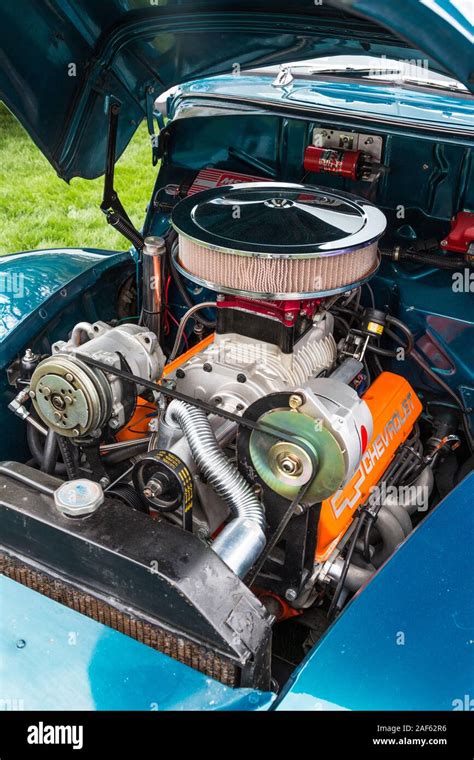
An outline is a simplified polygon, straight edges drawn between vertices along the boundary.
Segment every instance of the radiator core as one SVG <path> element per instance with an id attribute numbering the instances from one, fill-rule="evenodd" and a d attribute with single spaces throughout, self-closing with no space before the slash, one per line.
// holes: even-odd
<path id="1" fill-rule="evenodd" d="M 102 598 L 77 587 L 61 578 L 51 576 L 43 570 L 0 552 L 0 573 L 21 584 L 92 619 L 126 635 L 187 665 L 228 686 L 238 686 L 239 671 L 235 664 L 211 650 L 162 627 L 151 621 L 141 618 L 127 610 L 121 609 Z"/>

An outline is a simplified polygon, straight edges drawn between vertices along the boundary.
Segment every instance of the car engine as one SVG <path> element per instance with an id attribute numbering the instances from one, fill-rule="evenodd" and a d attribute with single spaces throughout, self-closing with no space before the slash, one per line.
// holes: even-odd
<path id="1" fill-rule="evenodd" d="M 248 181 L 188 194 L 173 209 L 167 237 L 147 237 L 142 254 L 141 314 L 138 322 L 80 322 L 44 356 L 29 348 L 21 360 L 19 390 L 9 408 L 25 421 L 32 460 L 1 466 L 2 485 L 11 489 L 11 532 L 20 555 L 3 557 L 6 573 L 50 595 L 231 685 L 269 685 L 269 656 L 286 658 L 280 627 L 299 625 L 302 655 L 387 559 L 431 506 L 435 469 L 441 456 L 459 444 L 459 416 L 441 406 L 429 425 L 421 420 L 424 406 L 406 378 L 382 365 L 413 349 L 413 337 L 403 321 L 362 301 L 362 293 L 371 294 L 370 280 L 380 265 L 379 241 L 387 226 L 384 214 L 366 199 L 338 191 L 301 184 Z M 183 297 L 184 314 L 173 326 L 165 297 L 171 281 Z M 190 284 L 202 298 L 191 304 L 183 283 Z M 387 335 L 399 348 L 388 349 L 380 344 Z M 41 541 L 56 549 L 45 553 Z"/>

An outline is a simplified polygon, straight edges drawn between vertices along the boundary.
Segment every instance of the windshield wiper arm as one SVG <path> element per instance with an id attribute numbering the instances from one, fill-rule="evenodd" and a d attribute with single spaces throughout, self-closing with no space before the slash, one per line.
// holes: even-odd
<path id="1" fill-rule="evenodd" d="M 461 83 L 454 80 L 442 81 L 425 77 L 410 76 L 404 72 L 403 68 L 391 67 L 386 68 L 347 66 L 337 66 L 333 67 L 320 67 L 307 68 L 307 74 L 312 75 L 329 74 L 333 76 L 343 76 L 366 78 L 381 82 L 389 82 L 393 81 L 402 84 L 412 84 L 437 89 L 464 92 L 468 93 L 467 88 Z"/>

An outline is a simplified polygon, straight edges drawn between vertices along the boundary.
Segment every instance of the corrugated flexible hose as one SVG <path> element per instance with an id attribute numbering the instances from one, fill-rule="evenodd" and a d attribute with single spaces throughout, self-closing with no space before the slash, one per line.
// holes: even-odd
<path id="1" fill-rule="evenodd" d="M 222 530 L 212 547 L 238 576 L 243 577 L 255 561 L 265 546 L 265 518 L 263 506 L 249 484 L 220 448 L 205 412 L 183 401 L 173 400 L 167 409 L 167 418 L 179 425 L 186 439 L 194 459 L 200 471 L 208 483 L 229 507 L 235 519 Z"/>

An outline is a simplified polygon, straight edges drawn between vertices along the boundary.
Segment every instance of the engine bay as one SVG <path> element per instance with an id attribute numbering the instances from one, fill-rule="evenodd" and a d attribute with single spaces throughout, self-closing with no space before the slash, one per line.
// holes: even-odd
<path id="1" fill-rule="evenodd" d="M 454 218 L 451 232 L 441 241 L 442 221 L 425 213 L 419 236 L 426 245 L 395 245 L 394 209 L 378 203 L 378 191 L 391 167 L 384 165 L 383 137 L 317 127 L 304 151 L 303 176 L 297 183 L 215 166 L 185 171 L 166 156 L 152 207 L 153 223 L 137 258 L 138 272 L 120 283 L 121 309 L 114 320 L 78 321 L 45 351 L 33 342 L 17 359 L 11 375 L 15 392 L 8 409 L 22 420 L 29 449 L 28 460 L 1 464 L 1 486 L 8 491 L 7 551 L 1 555 L 5 573 L 228 684 L 278 688 L 333 621 L 441 499 L 472 469 L 472 423 L 466 402 L 431 364 L 429 347 L 400 316 L 393 288 L 386 299 L 382 259 L 421 273 L 428 264 L 448 281 L 455 267 L 471 265 L 464 211 Z M 403 223 L 416 229 L 419 213 Z"/>

